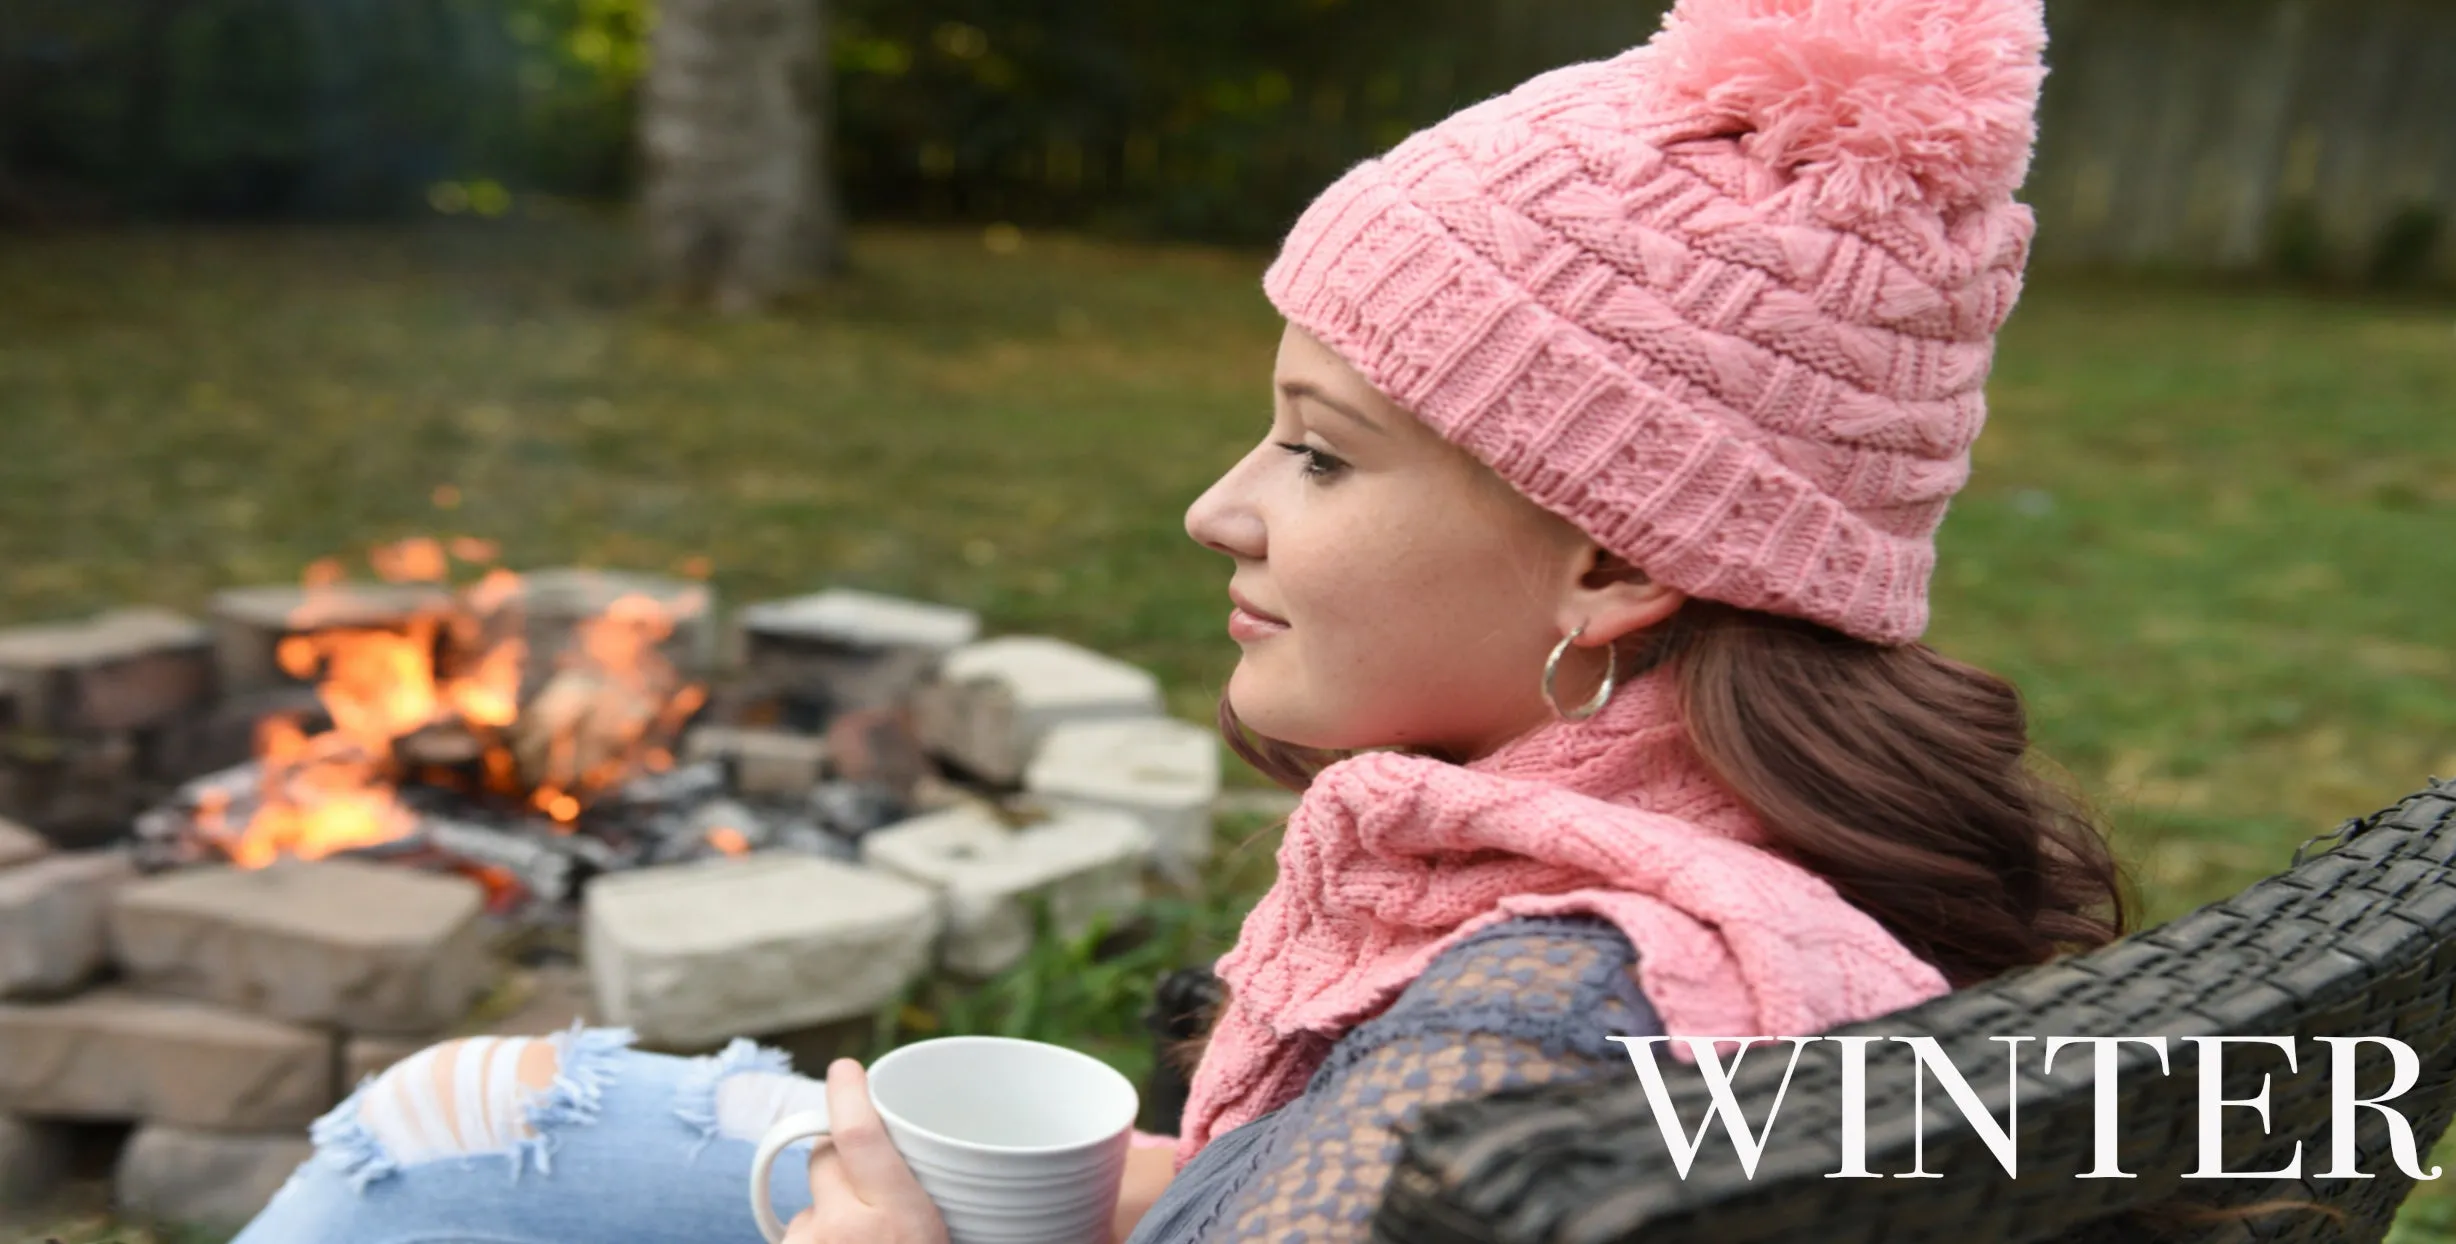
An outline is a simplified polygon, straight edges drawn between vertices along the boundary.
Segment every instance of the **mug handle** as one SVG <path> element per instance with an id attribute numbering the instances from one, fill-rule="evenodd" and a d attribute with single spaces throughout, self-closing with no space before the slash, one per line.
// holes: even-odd
<path id="1" fill-rule="evenodd" d="M 787 1228 L 774 1214 L 770 1191 L 771 1166 L 783 1150 L 802 1140 L 828 1138 L 831 1128 L 829 1117 L 824 1111 L 811 1110 L 798 1112 L 782 1118 L 764 1134 L 753 1159 L 750 1193 L 753 1212 L 762 1235 L 771 1244 L 782 1244 Z"/>

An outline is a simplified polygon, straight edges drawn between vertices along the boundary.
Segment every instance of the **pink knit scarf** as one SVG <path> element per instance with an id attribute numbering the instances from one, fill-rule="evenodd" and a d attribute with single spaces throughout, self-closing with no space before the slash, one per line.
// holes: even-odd
<path id="1" fill-rule="evenodd" d="M 1394 753 L 1363 754 L 1327 767 L 1304 794 L 1278 850 L 1278 876 L 1216 968 L 1233 992 L 1194 1077 L 1176 1156 L 1180 1167 L 1213 1138 L 1296 1098 L 1340 1035 L 1384 1009 L 1443 950 L 1477 929 L 1513 917 L 1591 912 L 1618 925 L 1639 952 L 1638 982 L 1671 1036 L 1808 1035 L 1914 1004 L 1947 991 L 1944 978 L 1811 873 L 1762 849 L 1756 820 L 1706 771 L 1679 724 L 1668 671 L 1653 672 L 1622 686 L 1602 713 L 1585 723 L 1552 723 L 1465 767 Z"/>

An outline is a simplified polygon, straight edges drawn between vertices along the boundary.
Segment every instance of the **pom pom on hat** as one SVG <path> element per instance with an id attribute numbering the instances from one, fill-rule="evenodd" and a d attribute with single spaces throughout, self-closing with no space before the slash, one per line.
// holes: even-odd
<path id="1" fill-rule="evenodd" d="M 1786 173 L 1819 179 L 1813 193 L 1819 212 L 1838 222 L 1865 220 L 1916 199 L 1945 210 L 2009 196 L 2023 181 L 2031 158 L 2046 36 L 2042 0 L 1679 0 L 1647 51 L 1656 90 L 1748 129 L 1739 142 L 1750 157 Z"/>

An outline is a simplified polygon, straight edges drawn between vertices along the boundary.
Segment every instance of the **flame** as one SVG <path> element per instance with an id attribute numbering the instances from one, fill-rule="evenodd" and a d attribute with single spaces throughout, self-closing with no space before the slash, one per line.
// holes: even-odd
<path id="1" fill-rule="evenodd" d="M 523 581 L 510 570 L 491 566 L 472 584 L 392 627 L 342 626 L 312 629 L 316 619 L 351 616 L 335 606 L 348 578 L 340 562 L 327 558 L 311 564 L 303 576 L 307 598 L 292 621 L 302 630 L 280 641 L 276 658 L 294 677 L 313 679 L 332 726 L 311 736 L 286 720 L 268 720 L 258 732 L 259 800 L 244 825 L 231 826 L 226 797 L 201 799 L 193 823 L 242 867 L 261 867 L 284 855 L 310 859 L 395 839 L 414 831 L 417 818 L 398 800 L 398 741 L 429 726 L 457 727 L 479 741 L 475 769 L 484 789 L 541 811 L 559 832 L 572 832 L 590 799 L 641 771 L 671 768 L 670 740 L 707 698 L 704 687 L 684 682 L 659 651 L 680 617 L 705 606 L 697 591 L 674 608 L 642 595 L 626 595 L 576 626 L 575 644 L 543 691 L 523 704 L 530 655 L 520 615 Z M 449 585 L 451 562 L 490 563 L 497 546 L 466 536 L 445 541 L 420 536 L 376 549 L 368 560 L 380 578 L 390 583 Z"/>
<path id="2" fill-rule="evenodd" d="M 727 826 L 717 826 L 708 830 L 705 835 L 706 842 L 728 856 L 741 856 L 749 853 L 750 845 L 747 838 L 740 830 Z"/>

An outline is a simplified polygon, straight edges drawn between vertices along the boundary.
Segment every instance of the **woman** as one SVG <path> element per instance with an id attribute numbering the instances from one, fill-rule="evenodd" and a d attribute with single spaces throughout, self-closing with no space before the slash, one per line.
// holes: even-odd
<path id="1" fill-rule="evenodd" d="M 2113 867 L 2095 831 L 2024 767 L 2027 728 L 2012 687 L 1921 646 L 1935 529 L 1968 470 L 1994 338 L 2017 296 L 2033 218 L 2012 196 L 2028 166 L 2044 36 L 2039 0 L 1683 0 L 1646 48 L 1547 74 L 1425 131 L 1335 183 L 1298 222 L 1264 285 L 1288 323 L 1277 358 L 1270 434 L 1189 508 L 1188 535 L 1233 560 L 1231 632 L 1244 651 L 1221 702 L 1221 727 L 1242 756 L 1303 795 L 1279 854 L 1280 874 L 1218 970 L 1231 992 L 1195 1073 L 1182 1137 L 1136 1149 L 1122 1191 L 1117 1234 L 1142 1244 L 1245 1238 L 1361 1239 L 1396 1149 L 1395 1129 L 1425 1104 L 1520 1084 L 1629 1075 L 1616 1035 L 1816 1033 L 2112 937 L 2121 920 Z M 776 1117 L 824 1097 L 838 1126 L 801 1181 L 779 1178 L 795 1244 L 940 1241 L 945 1229 L 869 1110 L 860 1067 L 841 1060 L 822 1086 L 746 1043 L 696 1062 L 631 1052 L 619 1032 L 447 1044 L 389 1071 L 318 1124 L 319 1152 L 240 1242 L 753 1239 L 742 1199 L 750 1147 Z"/>

